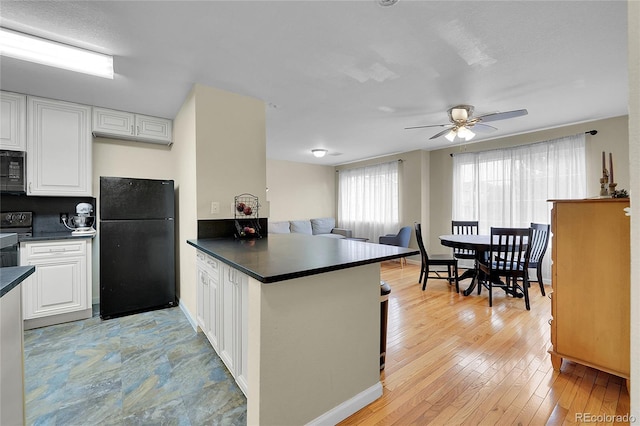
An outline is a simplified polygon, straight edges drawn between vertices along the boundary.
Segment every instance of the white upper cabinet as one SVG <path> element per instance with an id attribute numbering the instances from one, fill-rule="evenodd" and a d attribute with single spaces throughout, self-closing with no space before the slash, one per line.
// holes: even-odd
<path id="1" fill-rule="evenodd" d="M 92 196 L 91 106 L 27 96 L 27 169 L 28 195 L 60 196 Z"/>
<path id="2" fill-rule="evenodd" d="M 94 107 L 93 110 L 93 123 L 92 132 L 96 135 L 103 135 L 113 137 L 119 137 L 126 138 L 130 137 L 134 134 L 135 118 L 135 114 L 119 111 Z"/>
<path id="3" fill-rule="evenodd" d="M 0 129 L 0 149 L 19 151 L 26 151 L 26 95 L 1 91 L 0 94 L 0 110 L 1 114 Z"/>
<path id="4" fill-rule="evenodd" d="M 161 118 L 96 107 L 93 107 L 93 125 L 92 130 L 94 135 L 103 137 L 134 140 L 168 145 L 172 143 L 172 120 Z"/>

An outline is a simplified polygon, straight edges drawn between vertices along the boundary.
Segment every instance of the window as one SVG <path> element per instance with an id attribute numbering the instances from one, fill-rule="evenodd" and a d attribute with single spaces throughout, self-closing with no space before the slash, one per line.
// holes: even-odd
<path id="1" fill-rule="evenodd" d="M 338 210 L 338 215 L 340 226 L 353 230 L 354 236 L 367 238 L 372 241 L 377 242 L 380 235 L 398 232 L 399 220 L 399 173 L 398 161 L 357 168 L 339 171 Z"/>
<path id="2" fill-rule="evenodd" d="M 455 154 L 453 164 L 453 197 L 452 220 L 478 220 L 480 234 L 488 234 L 491 227 L 528 227 L 531 222 L 550 223 L 550 199 L 567 199 L 582 198 L 586 197 L 585 144 L 584 134 L 571 136 L 534 144 L 511 148 L 472 153 Z M 545 256 L 543 274 L 548 278 L 550 269 L 549 256 Z"/>

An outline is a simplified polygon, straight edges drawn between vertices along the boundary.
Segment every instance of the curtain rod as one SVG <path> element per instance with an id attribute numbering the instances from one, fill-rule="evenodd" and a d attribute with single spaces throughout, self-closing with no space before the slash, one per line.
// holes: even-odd
<path id="1" fill-rule="evenodd" d="M 596 130 L 589 130 L 591 131 L 587 131 L 583 132 L 586 134 L 595 135 L 599 132 Z M 450 153 L 450 157 L 453 157 L 454 155 L 454 153 Z"/>
<path id="2" fill-rule="evenodd" d="M 378 163 L 372 164 L 369 165 L 372 166 L 373 166 L 381 164 L 389 163 L 393 162 L 393 160 L 391 161 Z M 397 159 L 396 161 L 399 163 L 403 163 L 405 161 L 402 159 Z M 362 166 L 360 167 L 356 167 L 353 169 L 364 167 L 368 167 L 366 166 Z M 340 170 L 336 169 L 335 172 L 338 173 L 339 173 Z"/>

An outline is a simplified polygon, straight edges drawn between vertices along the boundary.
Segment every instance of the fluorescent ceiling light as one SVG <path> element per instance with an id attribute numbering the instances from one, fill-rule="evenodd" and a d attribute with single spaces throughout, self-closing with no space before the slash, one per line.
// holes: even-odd
<path id="1" fill-rule="evenodd" d="M 114 77 L 112 56 L 99 53 L 52 41 L 3 28 L 0 28 L 0 55 L 41 64 L 111 79 Z"/>
<path id="2" fill-rule="evenodd" d="M 313 149 L 311 151 L 315 157 L 320 158 L 325 156 L 326 155 L 328 151 L 325 149 Z"/>

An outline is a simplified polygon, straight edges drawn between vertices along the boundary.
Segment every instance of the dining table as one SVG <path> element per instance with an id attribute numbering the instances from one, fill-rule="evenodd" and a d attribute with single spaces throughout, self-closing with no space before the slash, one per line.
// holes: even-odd
<path id="1" fill-rule="evenodd" d="M 486 262 L 488 254 L 491 249 L 491 235 L 485 234 L 452 234 L 450 235 L 440 235 L 439 238 L 443 246 L 459 249 L 463 249 L 475 251 L 475 258 L 474 267 L 466 270 L 463 274 L 459 276 L 459 281 L 469 278 L 472 278 L 470 285 L 463 291 L 463 295 L 467 296 L 471 294 L 477 285 L 480 285 L 479 281 L 481 277 L 481 271 L 477 269 L 478 262 Z M 505 292 L 516 297 L 523 297 L 523 294 L 515 290 L 504 288 Z"/>

